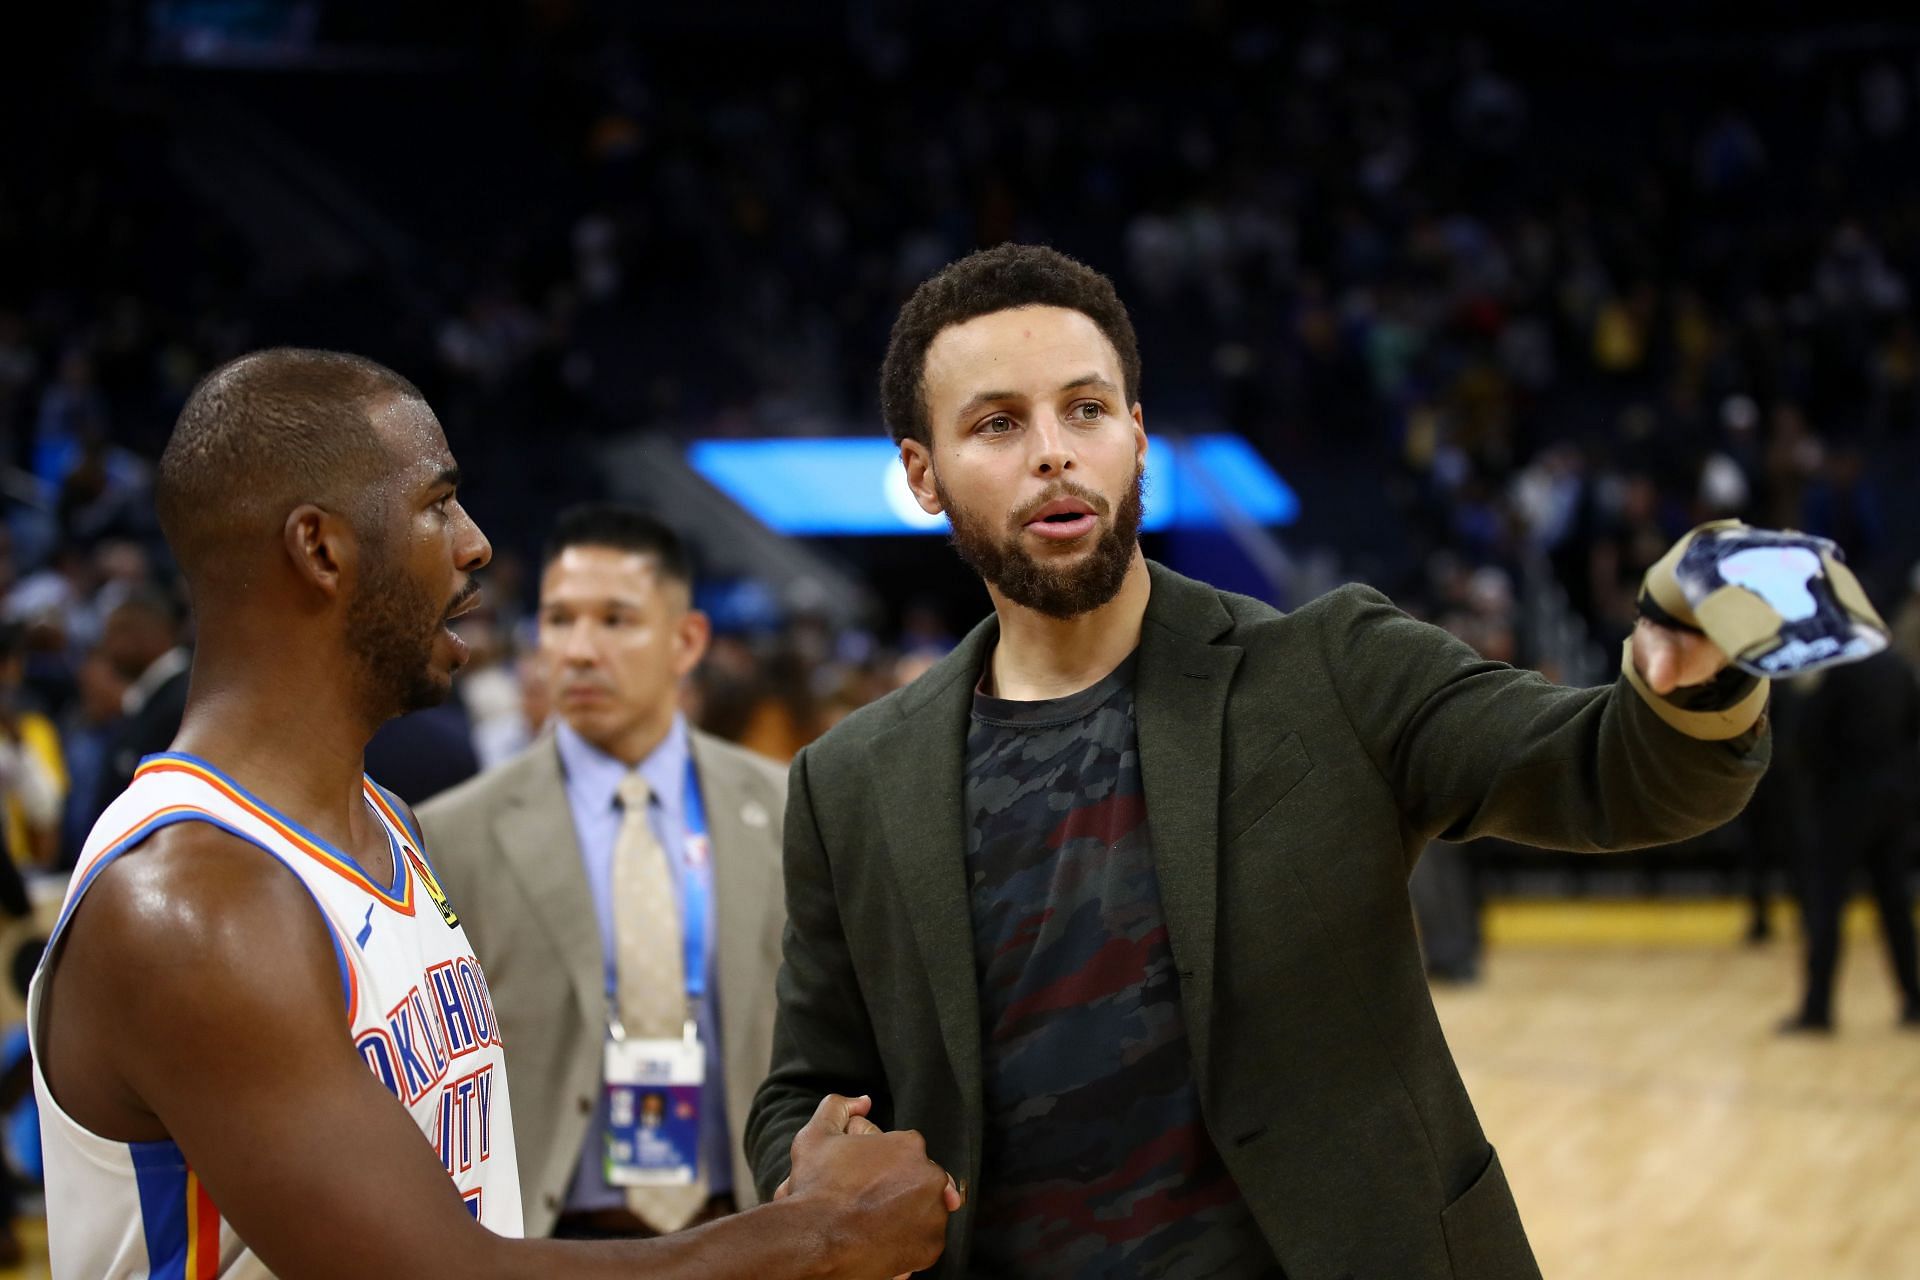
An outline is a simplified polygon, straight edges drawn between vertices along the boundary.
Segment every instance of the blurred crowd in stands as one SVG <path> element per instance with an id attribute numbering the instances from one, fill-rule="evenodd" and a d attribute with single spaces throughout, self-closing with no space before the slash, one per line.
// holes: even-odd
<path id="1" fill-rule="evenodd" d="M 1492 656 L 1550 667 L 1521 624 L 1525 596 L 1547 582 L 1602 653 L 1629 628 L 1641 570 L 1698 520 L 1727 514 L 1834 536 L 1920 650 L 1920 522 L 1904 500 L 1920 450 L 1920 187 L 1908 162 L 1920 133 L 1920 47 L 1806 43 L 1788 32 L 1727 50 L 1619 35 L 1421 21 L 1378 27 L 1321 10 L 1275 19 L 1208 4 L 1148 6 L 1165 20 L 1108 21 L 1098 6 L 1022 6 L 977 29 L 940 15 L 727 33 L 662 31 L 599 6 L 529 6 L 512 41 L 426 73 L 239 75 L 110 67 L 59 122 L 9 155 L 0 189 L 0 670 L 10 853 L 21 863 L 67 860 L 130 757 L 157 695 L 174 698 L 190 627 L 151 514 L 150 469 L 180 403 L 202 372 L 239 351 L 284 340 L 350 347 L 391 362 L 427 389 L 470 473 L 469 502 L 497 538 L 489 610 L 469 620 L 476 660 L 457 705 L 395 730 L 387 779 L 412 800 L 512 752 L 546 717 L 524 659 L 541 524 L 565 501 L 593 494 L 592 444 L 617 430 L 702 435 L 877 431 L 874 378 L 893 310 L 919 278 L 975 246 L 1010 238 L 1050 241 L 1113 274 L 1142 334 L 1148 423 L 1231 427 L 1254 442 L 1303 495 L 1308 539 Z M 850 634 L 805 617 L 719 640 L 691 694 L 704 724 L 780 758 L 927 664 L 977 604 L 905 610 Z M 325 172 L 416 250 L 327 274 L 295 270 L 249 227 L 246 186 L 204 182 L 226 154 L 204 145 L 207 83 L 223 110 Z M 420 121 L 401 108 L 431 96 L 449 104 Z M 735 74 L 712 76 L 710 52 L 724 46 Z"/>

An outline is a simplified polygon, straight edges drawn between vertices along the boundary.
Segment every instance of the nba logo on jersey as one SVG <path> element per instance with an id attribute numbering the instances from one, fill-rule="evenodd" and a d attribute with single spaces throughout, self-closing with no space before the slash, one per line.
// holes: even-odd
<path id="1" fill-rule="evenodd" d="M 449 928 L 458 927 L 459 918 L 443 888 L 426 862 L 411 846 L 402 845 L 404 852 L 430 899 Z"/>

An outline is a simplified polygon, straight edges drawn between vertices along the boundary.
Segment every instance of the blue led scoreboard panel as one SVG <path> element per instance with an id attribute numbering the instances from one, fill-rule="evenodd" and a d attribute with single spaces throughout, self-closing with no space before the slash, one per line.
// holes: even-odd
<path id="1" fill-rule="evenodd" d="M 922 512 L 908 489 L 896 447 L 889 440 L 849 437 L 708 440 L 691 443 L 686 456 L 696 471 L 771 528 L 785 534 L 811 536 L 945 534 L 947 519 Z M 1148 456 L 1144 530 L 1220 527 L 1226 510 L 1262 526 L 1290 525 L 1299 515 L 1298 497 L 1246 441 L 1229 433 L 1178 438 L 1153 437 Z"/>

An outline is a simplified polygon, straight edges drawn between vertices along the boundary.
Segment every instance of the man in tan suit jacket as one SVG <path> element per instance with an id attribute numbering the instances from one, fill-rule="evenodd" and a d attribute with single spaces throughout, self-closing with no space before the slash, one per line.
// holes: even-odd
<path id="1" fill-rule="evenodd" d="M 756 1202 L 754 1181 L 743 1154 L 743 1133 L 752 1098 L 768 1069 L 784 909 L 780 867 L 786 776 L 778 765 L 688 727 L 678 705 L 679 686 L 705 653 L 709 624 L 691 605 L 690 573 L 683 548 L 672 531 L 636 511 L 596 504 L 564 513 L 547 548 L 541 587 L 539 658 L 559 722 L 521 755 L 421 806 L 419 816 L 441 878 L 487 973 L 515 1088 L 516 1128 L 527 1234 L 594 1238 L 668 1232 Z M 697 1017 L 708 1064 L 702 1102 L 701 1172 L 712 1197 L 684 1212 L 647 1212 L 604 1176 L 603 1048 L 618 1004 L 619 949 L 636 941 L 618 936 L 611 872 L 623 814 L 615 791 L 628 773 L 650 782 L 650 826 L 684 889 L 688 761 L 711 848 L 708 983 Z"/>

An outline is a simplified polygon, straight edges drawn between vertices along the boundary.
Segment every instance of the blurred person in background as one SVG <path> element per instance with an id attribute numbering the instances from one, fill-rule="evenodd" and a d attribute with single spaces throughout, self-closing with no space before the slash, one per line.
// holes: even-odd
<path id="1" fill-rule="evenodd" d="M 40 398 L 31 447 L 31 469 L 42 481 L 57 487 L 74 467 L 82 450 L 82 440 L 96 437 L 109 416 L 107 400 L 97 383 L 93 362 L 84 346 L 76 345 L 61 354 L 56 381 L 50 383 Z"/>
<path id="2" fill-rule="evenodd" d="M 1874 896 L 1892 974 L 1901 994 L 1900 1025 L 1920 1031 L 1920 947 L 1916 941 L 1911 870 L 1915 818 L 1920 815 L 1920 678 L 1899 653 L 1888 650 L 1864 661 L 1806 676 L 1807 693 L 1798 713 L 1798 754 L 1812 796 L 1810 829 L 1805 832 L 1800 869 L 1801 909 L 1806 942 L 1804 996 L 1799 1010 L 1782 1024 L 1782 1031 L 1824 1033 L 1834 1029 L 1833 996 L 1846 908 L 1858 870 L 1865 870 Z"/>
<path id="3" fill-rule="evenodd" d="M 1659 492 L 1653 479 L 1643 472 L 1627 475 L 1609 495 L 1612 501 L 1611 516 L 1592 546 L 1591 597 L 1596 606 L 1602 646 L 1610 652 L 1634 629 L 1637 614 L 1636 599 L 1646 571 L 1671 545 L 1675 531 L 1664 529 L 1659 520 Z"/>
<path id="4" fill-rule="evenodd" d="M 122 714 L 94 796 L 93 811 L 96 817 L 130 784 L 143 757 L 165 751 L 179 731 L 187 700 L 191 652 L 183 642 L 180 614 L 172 597 L 157 587 L 147 586 L 130 591 L 105 619 L 100 644 L 101 653 L 126 685 L 121 707 Z"/>
<path id="5" fill-rule="evenodd" d="M 60 729 L 70 784 L 61 822 L 59 865 L 70 868 L 78 858 L 92 824 L 98 816 L 98 796 L 104 784 L 121 722 L 128 683 L 102 652 L 94 648 L 80 660 L 74 672 L 75 694 L 63 715 Z"/>
<path id="6" fill-rule="evenodd" d="M 1892 621 L 1892 648 L 1903 656 L 1916 673 L 1920 673 L 1920 563 L 1916 563 L 1908 571 L 1905 593 Z"/>
<path id="7" fill-rule="evenodd" d="M 528 1233 L 578 1238 L 641 1237 L 675 1231 L 757 1203 L 752 1176 L 741 1155 L 749 1105 L 771 1055 L 774 975 L 785 917 L 778 879 L 786 774 L 767 760 L 688 727 L 681 689 L 706 654 L 710 622 L 692 606 L 693 577 L 678 534 L 640 511 L 596 503 L 563 512 L 550 535 L 539 595 L 537 666 L 559 723 L 520 755 L 421 807 L 420 818 L 448 891 L 460 902 L 508 1044 L 519 1126 L 524 1212 Z M 680 1036 L 695 1032 L 704 1052 L 693 1181 L 685 1187 L 630 1186 L 609 1155 L 609 1041 Z"/>
<path id="8" fill-rule="evenodd" d="M 0 623 L 0 797 L 4 798 L 8 858 L 0 859 L 0 910 L 16 921 L 30 921 L 32 908 L 20 868 L 52 865 L 58 858 L 61 810 L 67 785 L 58 731 L 47 717 L 23 702 L 25 628 L 17 623 Z M 32 1087 L 23 1026 L 8 1029 L 0 1053 L 0 1115 L 11 1115 Z M 16 1265 L 24 1255 L 14 1227 L 18 1199 L 13 1168 L 0 1164 L 0 1266 Z M 4 935 L 20 1000 L 25 998 L 25 985 L 17 980 L 23 969 L 29 975 L 45 942 L 29 924 L 20 931 L 9 929 Z"/>
<path id="9" fill-rule="evenodd" d="M 552 722 L 553 714 L 551 687 L 539 654 L 535 652 L 520 655 L 514 663 L 520 698 L 519 705 L 526 737 L 529 742 L 546 731 Z"/>
<path id="10" fill-rule="evenodd" d="M 470 722 L 473 750 L 480 769 L 490 769 L 506 762 L 527 747 L 539 727 L 528 722 L 522 681 L 510 643 L 510 633 L 484 611 L 463 620 L 460 632 L 470 648 L 469 668 L 458 691 Z"/>
<path id="11" fill-rule="evenodd" d="M 35 652 L 53 653 L 84 652 L 98 644 L 102 631 L 99 594 L 103 585 L 95 558 L 77 546 L 62 542 L 54 547 L 47 562 L 15 583 L 5 599 L 5 617 L 27 625 L 30 645 Z"/>
<path id="12" fill-rule="evenodd" d="M 23 629 L 17 623 L 0 624 L 0 802 L 4 802 L 7 857 L 0 857 L 0 911 L 11 923 L 0 931 L 5 961 L 24 1001 L 23 973 L 29 978 L 46 942 L 32 922 L 33 909 L 21 868 L 49 865 L 57 852 L 60 809 L 66 779 L 60 762 L 58 733 L 46 717 L 22 703 Z M 11 1115 L 31 1089 L 31 1074 L 24 1027 L 12 1026 L 0 1038 L 0 1116 Z M 14 1230 L 17 1198 L 13 1168 L 0 1161 L 0 1266 L 17 1263 L 23 1254 Z"/>
<path id="13" fill-rule="evenodd" d="M 1418 954 L 1405 878 L 1427 840 L 1498 836 L 1543 847 L 1595 851 L 1667 843 L 1723 824 L 1742 807 L 1768 758 L 1764 687 L 1705 640 L 1641 621 L 1623 648 L 1615 684 L 1576 691 L 1487 660 L 1363 586 L 1344 587 L 1287 615 L 1149 564 L 1138 545 L 1146 448 L 1137 338 L 1110 280 L 1055 250 L 1009 243 L 962 259 L 921 284 L 898 314 L 881 373 L 882 407 L 917 502 L 950 518 L 954 547 L 985 583 L 995 612 L 913 685 L 851 715 L 799 754 L 791 770 L 785 869 L 788 913 L 772 1071 L 756 1098 L 747 1138 L 762 1191 L 778 1195 L 791 1139 L 822 1094 L 847 1087 L 872 1094 L 876 1124 L 912 1128 L 980 1193 L 954 1219 L 939 1276 L 1537 1276 L 1512 1193 L 1447 1050 Z"/>
<path id="14" fill-rule="evenodd" d="M 94 580 L 97 584 L 92 599 L 94 609 L 108 614 L 121 602 L 156 580 L 153 557 L 145 544 L 127 539 L 108 539 L 96 545 L 91 557 Z"/>
<path id="15" fill-rule="evenodd" d="M 384 723 L 366 746 L 368 773 L 378 775 L 387 787 L 411 805 L 418 805 L 475 776 L 480 770 L 472 724 L 464 700 L 457 695 L 437 706 L 417 710 Z"/>
<path id="16" fill-rule="evenodd" d="M 22 866 L 50 867 L 58 860 L 61 818 L 69 786 L 59 732 L 52 720 L 23 699 L 25 673 L 24 628 L 17 623 L 0 623 L 0 787 L 5 793 L 5 835 L 11 860 Z"/>
<path id="17" fill-rule="evenodd" d="M 1788 680 L 1773 683 L 1768 714 L 1774 729 L 1774 758 L 1741 818 L 1740 867 L 1747 903 L 1746 944 L 1760 946 L 1773 937 L 1772 905 L 1776 881 L 1784 878 L 1797 902 L 1805 898 L 1801 878 L 1809 863 L 1825 857 L 1815 839 L 1814 816 L 1818 811 L 1809 789 L 1809 770 L 1804 754 L 1809 744 L 1800 726 L 1808 682 Z"/>
<path id="18" fill-rule="evenodd" d="M 748 750 L 772 760 L 788 762 L 820 733 L 821 708 L 812 686 L 811 671 L 807 655 L 794 646 L 783 644 L 760 662 L 745 719 L 736 741 Z"/>
<path id="19" fill-rule="evenodd" d="M 59 525 L 66 538 L 84 545 L 105 538 L 122 538 L 152 532 L 151 478 L 146 464 L 126 449 L 113 445 L 100 428 L 88 432 L 80 443 L 80 453 L 62 481 L 55 507 Z"/>
<path id="20" fill-rule="evenodd" d="M 1409 877 L 1408 888 L 1419 930 L 1421 947 L 1429 977 L 1441 982 L 1470 983 L 1478 979 L 1483 942 L 1479 896 L 1469 852 L 1456 842 L 1429 841 Z M 1459 590 L 1460 600 L 1440 613 L 1436 623 L 1484 657 L 1509 664 L 1518 660 L 1515 609 L 1511 580 L 1499 569 L 1483 568 L 1470 575 Z"/>

